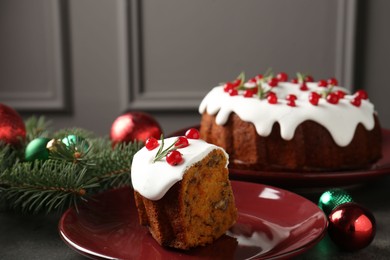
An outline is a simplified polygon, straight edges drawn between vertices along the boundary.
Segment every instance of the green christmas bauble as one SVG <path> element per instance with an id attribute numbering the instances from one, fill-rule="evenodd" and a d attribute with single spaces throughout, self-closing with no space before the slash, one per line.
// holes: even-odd
<path id="1" fill-rule="evenodd" d="M 342 189 L 332 189 L 323 193 L 319 199 L 318 206 L 323 210 L 326 215 L 329 215 L 332 211 L 334 209 L 338 206 L 345 203 L 352 202 L 353 200 L 349 193 Z"/>
<path id="2" fill-rule="evenodd" d="M 89 146 L 88 142 L 83 138 L 75 135 L 68 135 L 62 139 L 62 142 L 68 147 L 75 146 L 77 151 L 77 147 L 79 149 L 81 149 L 84 151 L 88 150 Z"/>
<path id="3" fill-rule="evenodd" d="M 27 146 L 25 150 L 25 157 L 26 161 L 43 160 L 47 160 L 49 156 L 49 151 L 46 147 L 47 143 L 51 140 L 49 138 L 41 137 L 40 137 L 31 141 Z"/>

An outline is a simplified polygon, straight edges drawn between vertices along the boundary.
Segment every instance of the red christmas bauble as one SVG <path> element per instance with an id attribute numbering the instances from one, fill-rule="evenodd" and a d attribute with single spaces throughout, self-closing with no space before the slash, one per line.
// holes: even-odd
<path id="1" fill-rule="evenodd" d="M 19 146 L 25 141 L 26 135 L 26 130 L 24 122 L 20 115 L 13 109 L 5 105 L 0 103 L 0 140 L 8 144 L 15 146 Z"/>
<path id="2" fill-rule="evenodd" d="M 355 203 L 350 202 L 348 203 L 342 204 L 337 207 L 329 214 L 328 219 L 329 217 L 328 233 L 331 239 L 341 248 L 349 251 L 353 251 L 361 249 L 369 245 L 375 237 L 376 229 L 376 222 L 372 213 L 366 209 Z"/>
<path id="3" fill-rule="evenodd" d="M 126 143 L 131 142 L 136 140 L 144 142 L 150 137 L 153 137 L 157 139 L 160 139 L 162 132 L 161 128 L 158 122 L 150 115 L 146 113 L 140 112 L 128 112 L 116 118 L 111 127 L 110 136 L 113 145 L 115 145 L 122 142 Z"/>

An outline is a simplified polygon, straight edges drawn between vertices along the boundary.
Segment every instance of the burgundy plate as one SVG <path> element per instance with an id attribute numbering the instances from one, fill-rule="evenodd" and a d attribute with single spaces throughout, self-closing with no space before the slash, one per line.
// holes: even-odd
<path id="1" fill-rule="evenodd" d="M 277 259 L 294 256 L 302 253 L 310 248 L 320 241 L 326 232 L 327 220 L 323 212 L 312 202 L 294 193 L 277 188 L 260 184 L 231 181 L 239 214 L 237 222 L 226 234 L 209 246 L 196 248 L 188 251 L 175 250 L 161 247 L 151 236 L 146 227 L 139 225 L 137 212 L 131 188 L 124 188 L 105 192 L 96 196 L 94 200 L 79 205 L 79 212 L 72 208 L 66 211 L 59 222 L 59 231 L 63 240 L 72 248 L 83 255 L 98 259 L 240 259 L 263 259 L 270 258 Z"/>
<path id="2" fill-rule="evenodd" d="M 377 179 L 379 177 L 390 174 L 390 130 L 382 129 L 382 158 L 370 168 L 366 169 L 350 171 L 318 172 L 288 172 L 248 170 L 244 170 L 231 168 L 229 170 L 231 179 L 261 183 L 287 188 L 317 188 L 349 186 L 357 185 L 369 181 Z M 178 136 L 183 135 L 190 127 L 176 131 L 169 136 Z M 199 125 L 191 127 L 199 129 Z"/>

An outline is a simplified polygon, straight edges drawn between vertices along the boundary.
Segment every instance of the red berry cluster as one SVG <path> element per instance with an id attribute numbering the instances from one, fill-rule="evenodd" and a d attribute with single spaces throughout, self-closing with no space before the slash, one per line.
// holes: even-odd
<path id="1" fill-rule="evenodd" d="M 224 87 L 224 91 L 228 93 L 229 93 L 230 96 L 234 96 L 238 95 L 238 89 L 243 83 L 241 79 L 238 78 L 232 82 L 227 82 Z"/>
<path id="2" fill-rule="evenodd" d="M 361 100 L 366 100 L 368 99 L 368 95 L 366 91 L 362 90 L 358 90 L 355 94 L 353 99 L 351 100 L 351 104 L 357 107 L 360 107 L 361 103 Z"/>
<path id="3" fill-rule="evenodd" d="M 337 86 L 338 84 L 338 83 L 337 79 L 333 78 L 331 78 L 327 80 L 319 80 L 318 82 L 318 86 L 323 87 L 333 86 Z"/>
<path id="4" fill-rule="evenodd" d="M 288 101 L 287 104 L 289 106 L 295 107 L 296 106 L 295 101 L 297 99 L 296 95 L 290 94 L 288 96 L 287 94 L 286 100 Z"/>
<path id="5" fill-rule="evenodd" d="M 271 89 L 278 86 L 279 82 L 284 82 L 288 81 L 288 74 L 281 72 L 274 77 L 272 73 L 267 73 L 264 75 L 260 74 L 248 80 L 249 83 L 255 83 L 254 87 L 244 87 L 245 77 L 243 73 L 235 80 L 231 82 L 227 82 L 224 86 L 224 91 L 228 93 L 231 96 L 235 96 L 239 95 L 239 90 L 243 90 L 243 97 L 248 98 L 252 97 L 256 95 L 261 99 L 266 98 L 269 104 L 278 104 L 278 96 L 271 90 L 264 90 L 262 87 L 262 83 L 267 83 L 271 88 Z M 338 80 L 334 78 L 330 78 L 326 80 L 319 80 L 317 84 L 321 87 L 327 88 L 325 92 L 321 94 L 316 92 L 311 92 L 309 95 L 309 102 L 313 105 L 317 106 L 319 104 L 319 100 L 323 97 L 329 104 L 338 104 L 340 100 L 344 98 L 346 94 L 344 91 L 338 90 L 333 92 L 333 87 L 338 85 Z M 300 84 L 300 91 L 308 91 L 309 89 L 307 85 L 308 82 L 314 82 L 314 78 L 309 75 L 305 75 L 301 73 L 297 73 L 297 77 L 290 80 L 291 83 Z M 368 99 L 367 93 L 363 90 L 358 90 L 350 103 L 359 108 L 362 99 Z M 286 98 L 288 106 L 295 107 L 297 97 L 294 95 L 288 95 Z"/>
<path id="6" fill-rule="evenodd" d="M 246 98 L 250 98 L 256 95 L 261 99 L 266 97 L 272 105 L 277 103 L 277 97 L 273 93 L 263 90 L 262 83 L 266 83 L 272 88 L 278 86 L 279 82 L 284 82 L 288 80 L 288 76 L 285 72 L 280 72 L 274 77 L 272 73 L 267 73 L 264 75 L 260 74 L 248 80 L 248 83 L 253 83 L 256 85 L 253 87 L 244 87 L 245 79 L 245 74 L 241 73 L 238 78 L 231 82 L 224 83 L 224 92 L 228 93 L 231 96 L 235 96 L 239 95 L 239 90 L 244 90 L 242 95 Z"/>
<path id="7" fill-rule="evenodd" d="M 154 161 L 155 161 L 165 156 L 166 158 L 167 163 L 173 166 L 180 164 L 183 160 L 182 155 L 177 149 L 182 148 L 189 146 L 188 138 L 189 139 L 199 139 L 200 135 L 198 130 L 194 128 L 190 128 L 185 134 L 185 136 L 180 136 L 171 146 L 164 150 L 163 149 L 163 142 L 162 140 L 162 145 L 157 153 Z M 152 137 L 151 137 L 146 140 L 145 145 L 145 146 L 149 151 L 153 150 L 159 146 L 158 140 Z"/>

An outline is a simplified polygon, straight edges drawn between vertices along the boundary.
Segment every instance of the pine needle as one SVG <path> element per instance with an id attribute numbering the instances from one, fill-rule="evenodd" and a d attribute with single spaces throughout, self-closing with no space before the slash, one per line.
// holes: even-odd
<path id="1" fill-rule="evenodd" d="M 84 138 L 88 142 L 89 147 L 80 158 L 74 159 L 74 150 L 80 151 L 80 147 L 85 147 L 85 143 L 76 144 L 59 152 L 53 153 L 48 160 L 29 162 L 24 161 L 24 147 L 16 150 L 5 144 L 0 143 L 0 200 L 4 200 L 11 208 L 24 212 L 33 213 L 43 212 L 48 213 L 55 211 L 60 212 L 71 206 L 77 208 L 77 204 L 81 201 L 88 200 L 91 195 L 110 189 L 131 185 L 131 165 L 134 154 L 144 145 L 140 142 L 118 145 L 113 148 L 108 138 L 96 138 L 92 132 L 77 128 L 60 130 L 51 136 L 47 131 L 48 123 L 42 118 L 33 117 L 26 122 L 28 141 L 43 135 L 49 137 L 62 138 L 71 134 Z"/>

